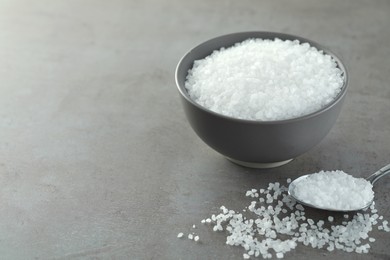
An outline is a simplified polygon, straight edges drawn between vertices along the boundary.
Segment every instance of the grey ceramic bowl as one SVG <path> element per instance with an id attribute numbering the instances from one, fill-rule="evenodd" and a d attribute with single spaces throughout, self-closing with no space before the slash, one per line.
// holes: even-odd
<path id="1" fill-rule="evenodd" d="M 191 126 L 198 136 L 209 146 L 232 161 L 243 166 L 259 168 L 266 168 L 280 166 L 303 154 L 316 145 L 327 135 L 338 117 L 347 91 L 348 79 L 346 68 L 337 56 L 322 46 L 310 40 L 297 36 L 272 32 L 242 32 L 225 35 L 209 40 L 197 46 L 184 55 L 177 66 L 175 76 L 185 113 Z M 292 119 L 275 121 L 257 121 L 238 119 L 218 114 L 194 102 L 189 96 L 185 87 L 185 82 L 188 71 L 192 67 L 195 60 L 202 59 L 211 54 L 213 50 L 231 46 L 248 38 L 252 38 L 293 40 L 297 39 L 301 42 L 306 42 L 332 56 L 344 74 L 345 81 L 342 89 L 335 100 L 320 110 L 304 116 Z"/>

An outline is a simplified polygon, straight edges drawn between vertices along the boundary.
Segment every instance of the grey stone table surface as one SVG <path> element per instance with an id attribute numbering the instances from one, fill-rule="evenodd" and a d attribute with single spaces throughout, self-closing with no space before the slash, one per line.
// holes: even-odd
<path id="1" fill-rule="evenodd" d="M 361 178 L 390 162 L 390 0 L 313 1 L 299 0 L 192 1 L 84 0 L 1 0 L 0 8 L 0 259 L 242 259 L 243 248 L 225 246 L 225 236 L 197 223 L 217 211 L 220 205 L 239 210 L 248 202 L 244 196 L 246 189 L 263 187 L 269 183 L 324 169 L 341 169 Z M 285 166 L 268 170 L 255 170 L 236 166 L 206 146 L 193 132 L 185 118 L 174 82 L 174 69 L 180 57 L 194 45 L 217 35 L 247 30 L 265 30 L 297 34 L 321 43 L 342 56 L 350 72 L 350 88 L 342 113 L 329 135 L 317 146 Z M 390 233 L 380 232 L 375 228 L 370 235 L 376 239 L 367 255 L 337 251 L 316 250 L 302 245 L 285 255 L 285 259 L 390 259 Z M 390 179 L 384 179 L 375 187 L 377 211 L 386 219 L 390 219 Z M 190 232 L 192 224 L 197 224 L 202 243 L 176 239 L 177 232 Z M 311 212 L 318 217 L 324 217 L 327 213 Z"/>

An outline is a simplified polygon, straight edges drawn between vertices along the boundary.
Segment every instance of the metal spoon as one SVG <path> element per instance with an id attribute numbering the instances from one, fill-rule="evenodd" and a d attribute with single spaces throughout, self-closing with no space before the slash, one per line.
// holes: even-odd
<path id="1" fill-rule="evenodd" d="M 360 208 L 350 209 L 346 210 L 342 210 L 333 208 L 326 208 L 320 207 L 316 205 L 299 200 L 295 195 L 295 194 L 294 190 L 298 182 L 299 182 L 307 178 L 310 174 L 299 177 L 292 182 L 290 184 L 288 190 L 289 195 L 295 199 L 298 203 L 314 208 L 331 211 L 340 211 L 345 212 L 356 211 L 365 209 L 369 207 L 373 201 L 373 200 L 368 203 L 364 206 Z M 373 185 L 378 180 L 382 177 L 390 173 L 390 164 L 388 164 L 370 176 L 365 179 L 370 182 Z"/>

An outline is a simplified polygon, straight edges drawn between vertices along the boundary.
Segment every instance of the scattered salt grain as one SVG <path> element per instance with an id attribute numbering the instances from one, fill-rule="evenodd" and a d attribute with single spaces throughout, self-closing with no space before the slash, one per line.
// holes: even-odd
<path id="1" fill-rule="evenodd" d="M 344 77 L 335 60 L 330 56 L 305 43 L 301 43 L 296 40 L 292 41 L 288 40 L 248 39 L 229 48 L 217 50 L 204 59 L 195 61 L 186 78 L 185 86 L 191 99 L 202 106 L 218 113 L 236 118 L 265 121 L 279 120 L 299 117 L 319 110 L 334 100 L 344 84 Z"/>
<path id="2" fill-rule="evenodd" d="M 382 224 L 383 228 L 384 231 L 389 232 L 390 232 L 390 227 L 388 225 L 388 221 L 386 220 L 384 220 Z"/>
<path id="3" fill-rule="evenodd" d="M 181 232 L 179 233 L 178 233 L 177 237 L 180 238 L 182 238 L 184 234 Z"/>
<path id="4" fill-rule="evenodd" d="M 334 216 L 327 216 L 328 223 L 323 220 L 317 220 L 305 217 L 305 209 L 299 209 L 298 204 L 288 195 L 286 186 L 273 183 L 268 186 L 268 191 L 259 192 L 263 195 L 256 201 L 251 200 L 249 205 L 245 207 L 246 211 L 245 215 L 239 211 L 230 210 L 224 206 L 220 206 L 220 214 L 212 214 L 210 218 L 203 219 L 205 223 L 210 223 L 215 232 L 226 231 L 226 244 L 233 246 L 241 246 L 245 251 L 243 255 L 244 260 L 253 257 L 272 258 L 273 251 L 277 258 L 282 258 L 290 251 L 296 248 L 298 244 L 328 251 L 341 250 L 347 252 L 355 252 L 361 254 L 369 252 L 370 246 L 369 242 L 375 242 L 375 238 L 368 235 L 383 217 L 378 215 L 374 203 L 363 213 L 357 212 L 341 220 L 335 221 Z M 277 195 L 281 200 L 275 199 L 272 204 L 265 204 L 259 202 L 261 198 L 273 197 Z M 389 229 L 387 220 L 383 220 L 377 229 L 385 231 Z M 193 233 L 188 235 L 188 239 L 195 241 L 199 241 L 199 236 Z"/>
<path id="5" fill-rule="evenodd" d="M 196 227 L 195 223 L 192 227 L 194 230 Z"/>
<path id="6" fill-rule="evenodd" d="M 303 202 L 323 208 L 329 208 L 341 210 L 350 210 L 362 208 L 368 204 L 373 200 L 374 194 L 371 183 L 362 178 L 356 178 L 341 171 L 337 170 L 338 171 L 322 171 L 313 174 L 299 182 L 294 187 L 293 192 L 296 197 Z M 345 218 L 349 218 L 346 214 Z"/>

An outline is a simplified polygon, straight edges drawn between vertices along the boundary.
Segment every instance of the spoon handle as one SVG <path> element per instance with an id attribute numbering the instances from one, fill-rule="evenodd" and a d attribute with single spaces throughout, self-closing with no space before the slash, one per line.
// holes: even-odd
<path id="1" fill-rule="evenodd" d="M 365 179 L 370 182 L 371 182 L 372 185 L 380 178 L 390 173 L 390 164 L 388 164 L 370 176 Z"/>

